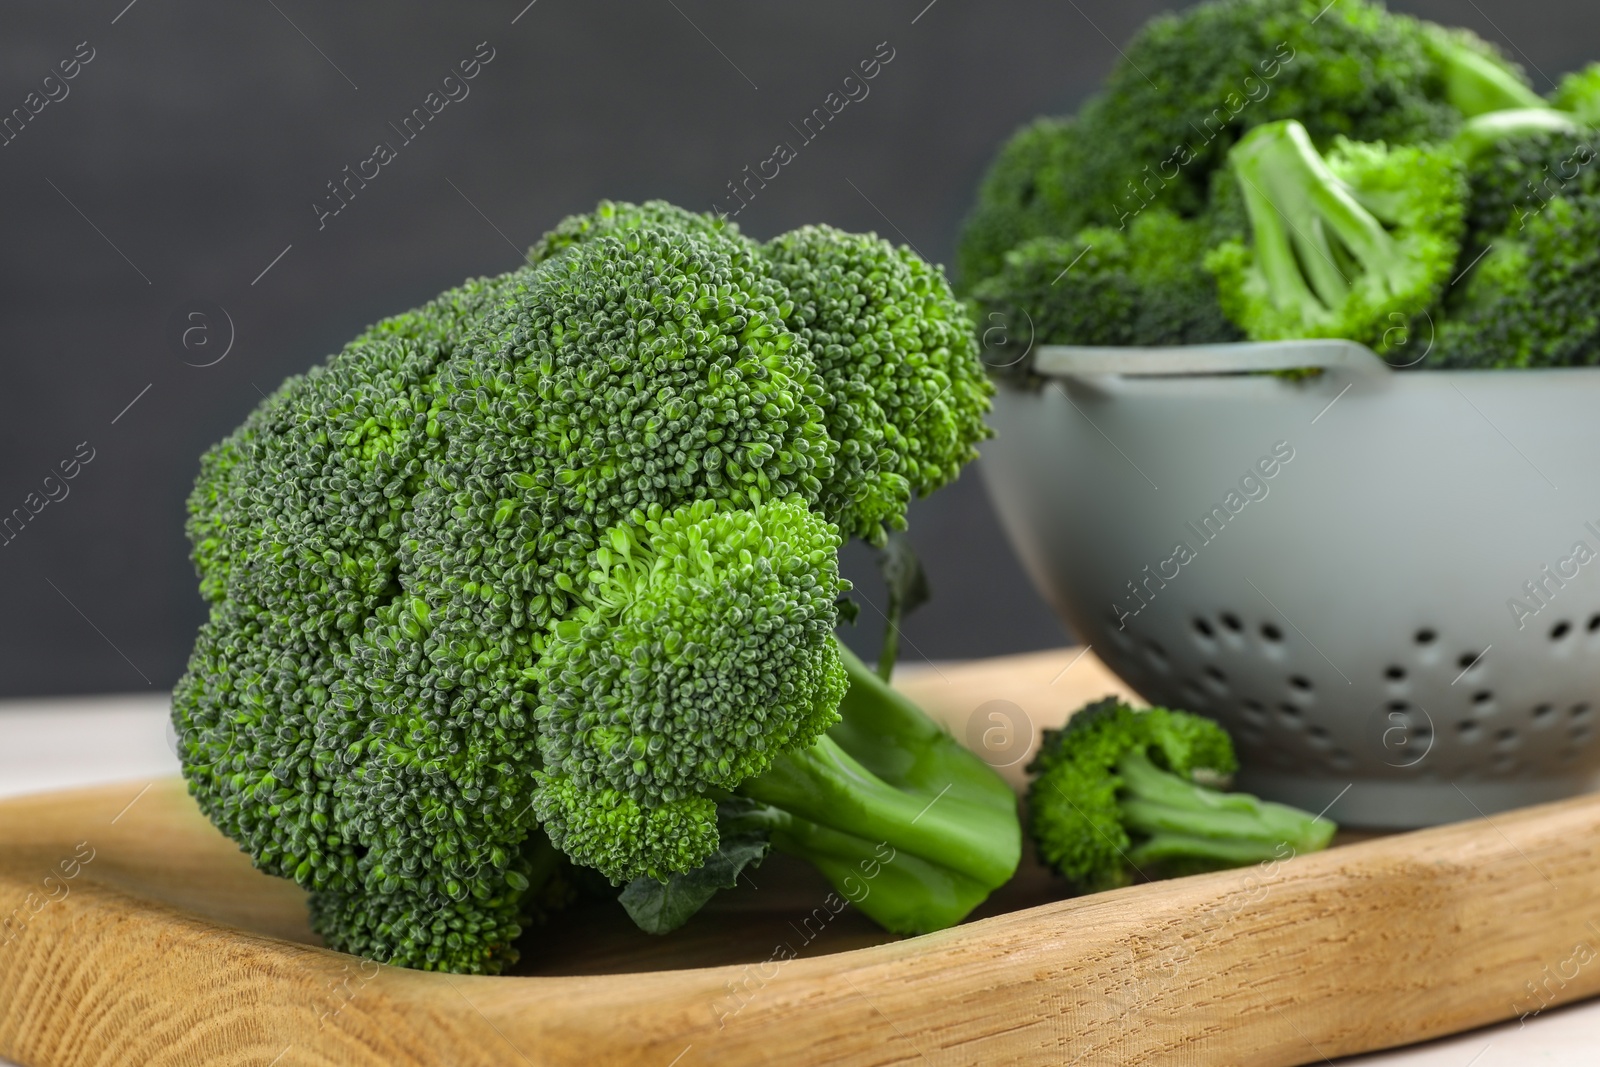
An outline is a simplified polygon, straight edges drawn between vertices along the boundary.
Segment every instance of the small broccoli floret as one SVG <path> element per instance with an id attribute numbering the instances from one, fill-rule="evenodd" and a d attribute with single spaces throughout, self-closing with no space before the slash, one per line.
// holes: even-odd
<path id="1" fill-rule="evenodd" d="M 1464 225 L 1468 186 L 1459 159 L 1450 148 L 1427 146 L 1389 147 L 1338 140 L 1326 159 L 1316 151 L 1303 125 L 1290 121 L 1259 127 L 1241 140 L 1229 157 L 1251 218 L 1251 242 L 1228 241 L 1209 254 L 1205 264 L 1217 275 L 1223 307 L 1253 340 L 1344 336 L 1386 351 L 1396 337 L 1405 338 L 1412 319 L 1431 307 L 1453 275 Z"/>
<path id="2" fill-rule="evenodd" d="M 838 445 L 833 472 L 823 487 L 822 508 L 845 534 L 881 544 L 889 529 L 903 529 L 910 495 L 926 496 L 954 479 L 989 433 L 984 421 L 993 387 L 983 374 L 971 320 L 940 271 L 904 245 L 898 248 L 873 234 L 852 234 L 827 226 L 807 226 L 776 237 L 762 248 L 772 274 L 793 301 L 785 322 L 807 344 L 823 387 L 822 405 L 829 435 Z"/>
<path id="3" fill-rule="evenodd" d="M 643 875 L 657 880 L 701 866 L 717 846 L 716 800 L 749 778 L 762 774 L 785 749 L 806 747 L 835 722 L 846 679 L 832 637 L 838 596 L 847 586 L 837 576 L 838 530 L 796 498 L 724 510 L 708 499 L 665 513 L 657 506 L 614 528 L 595 552 L 587 583 L 574 592 L 580 607 L 554 626 L 554 634 L 536 669 L 542 769 L 535 807 L 554 843 L 575 860 L 620 883 Z"/>
<path id="4" fill-rule="evenodd" d="M 1076 712 L 1063 730 L 1046 730 L 1040 749 L 1030 765 L 1030 830 L 1044 861 L 1085 893 L 1128 885 L 1136 874 L 1153 877 L 1240 866 L 1326 848 L 1337 828 L 1330 822 L 1294 808 L 1212 788 L 1197 779 L 1225 780 L 1237 767 L 1231 742 L 1222 727 L 1198 716 L 1159 708 L 1137 711 L 1110 697 Z"/>
<path id="5" fill-rule="evenodd" d="M 536 265 L 575 245 L 585 243 L 604 236 L 622 236 L 631 230 L 648 229 L 662 232 L 687 233 L 714 239 L 727 239 L 750 247 L 753 243 L 741 235 L 737 224 L 710 214 L 695 213 L 661 200 L 653 200 L 640 204 L 602 200 L 592 212 L 566 217 L 528 250 L 527 263 Z"/>
<path id="6" fill-rule="evenodd" d="M 977 201 L 962 228 L 957 255 L 957 290 L 964 295 L 1000 269 L 1006 253 L 1030 238 L 1047 235 L 1066 237 L 1084 225 L 1083 205 L 1070 202 L 1071 176 L 1081 152 L 1072 120 L 1042 117 L 1021 128 L 1009 138 L 987 170 L 978 191 Z"/>
<path id="7" fill-rule="evenodd" d="M 1470 190 L 1466 232 L 1462 251 L 1463 267 L 1471 264 L 1508 229 L 1518 230 L 1552 198 L 1594 190 L 1600 182 L 1592 131 L 1585 129 L 1568 113 L 1546 108 L 1492 112 L 1467 121 L 1452 142 L 1465 161 Z"/>
<path id="8" fill-rule="evenodd" d="M 1431 364 L 1444 367 L 1501 368 L 1588 365 L 1600 364 L 1600 193 L 1583 191 L 1556 197 L 1521 216 L 1500 235 L 1445 304 L 1444 318 Z"/>
<path id="9" fill-rule="evenodd" d="M 989 361 L 994 367 L 1022 342 L 1071 345 L 1179 345 L 1242 340 L 1242 334 L 1222 312 L 1215 279 L 1204 268 L 1208 228 L 1159 208 L 1141 214 L 1124 230 L 1107 227 L 1086 228 L 1071 239 L 1040 238 L 1027 242 L 1007 254 L 1002 270 L 979 285 L 971 294 L 982 324 L 1003 324 L 1007 348 Z"/>

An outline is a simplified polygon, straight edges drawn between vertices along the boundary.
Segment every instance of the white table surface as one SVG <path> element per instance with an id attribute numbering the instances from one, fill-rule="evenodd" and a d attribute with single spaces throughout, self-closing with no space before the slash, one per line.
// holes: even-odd
<path id="1" fill-rule="evenodd" d="M 0 702 L 0 797 L 125 780 L 142 780 L 178 773 L 178 764 L 169 739 L 166 695 L 137 695 Z M 1513 1022 L 1401 1050 L 1340 1060 L 1341 1067 L 1531 1067 L 1535 1065 L 1569 1065 L 1587 1067 L 1600 1063 L 1600 999 L 1549 1012 L 1523 1023 Z M 0 1067 L 20 1067 L 2 1059 Z"/>

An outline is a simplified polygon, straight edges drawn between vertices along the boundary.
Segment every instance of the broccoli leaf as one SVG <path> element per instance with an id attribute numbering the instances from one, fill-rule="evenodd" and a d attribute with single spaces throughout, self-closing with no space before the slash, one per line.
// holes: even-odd
<path id="1" fill-rule="evenodd" d="M 638 927 L 648 933 L 665 934 L 681 927 L 722 889 L 733 888 L 745 870 L 757 868 L 770 850 L 770 842 L 765 834 L 756 831 L 736 834 L 723 834 L 718 848 L 701 867 L 684 873 L 673 873 L 664 884 L 648 877 L 636 878 L 623 889 L 618 899 Z"/>

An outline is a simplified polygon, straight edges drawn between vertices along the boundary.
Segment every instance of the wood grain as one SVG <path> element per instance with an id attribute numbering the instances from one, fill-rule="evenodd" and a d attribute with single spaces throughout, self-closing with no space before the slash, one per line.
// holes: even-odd
<path id="1" fill-rule="evenodd" d="M 586 908 L 526 937 L 527 973 L 501 978 L 450 977 L 376 966 L 315 946 L 296 887 L 260 874 L 202 818 L 175 780 L 94 789 L 0 803 L 0 927 L 0 1028 L 0 1054 L 32 1067 L 107 1065 L 408 1065 L 986 1064 L 1151 1064 L 1279 1067 L 1434 1037 L 1600 993 L 1600 898 L 1600 797 L 1583 798 L 1436 829 L 1372 840 L 1268 866 L 1145 885 L 1087 898 L 1055 901 L 1060 885 L 1032 866 L 973 922 L 938 934 L 891 942 L 848 908 L 831 915 L 826 885 L 801 866 L 771 861 L 673 938 L 655 939 L 628 929 L 613 906 Z M 962 735 L 964 718 L 989 699 L 1010 699 L 1042 726 L 1115 686 L 1089 656 L 1061 676 L 1067 653 L 926 671 L 906 683 Z"/>

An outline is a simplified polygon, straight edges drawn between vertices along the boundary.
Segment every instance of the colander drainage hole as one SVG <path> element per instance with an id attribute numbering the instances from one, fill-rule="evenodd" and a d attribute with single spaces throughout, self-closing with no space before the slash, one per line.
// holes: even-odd
<path id="1" fill-rule="evenodd" d="M 1300 709 L 1292 704 L 1285 702 L 1278 705 L 1280 721 L 1285 728 L 1298 730 L 1302 725 Z"/>
<path id="2" fill-rule="evenodd" d="M 1243 629 L 1243 624 L 1237 616 L 1230 612 L 1223 612 L 1220 616 L 1221 622 L 1226 628 L 1235 633 L 1241 633 Z"/>
<path id="3" fill-rule="evenodd" d="M 1520 739 L 1514 729 L 1506 728 L 1495 733 L 1496 746 L 1499 751 L 1506 752 L 1516 749 L 1520 743 Z"/>
<path id="4" fill-rule="evenodd" d="M 1473 703 L 1480 706 L 1480 707 L 1489 703 L 1493 700 L 1493 695 L 1492 691 L 1484 690 L 1475 693 L 1472 698 Z"/>
<path id="5" fill-rule="evenodd" d="M 1587 628 L 1588 632 L 1593 633 L 1600 631 L 1600 612 L 1591 616 L 1588 621 Z"/>
<path id="6" fill-rule="evenodd" d="M 1310 692 L 1312 688 L 1312 684 L 1309 679 L 1299 675 L 1290 677 L 1289 684 L 1295 689 L 1303 693 Z"/>
<path id="7" fill-rule="evenodd" d="M 1385 677 L 1392 682 L 1397 682 L 1404 681 L 1406 677 L 1406 672 L 1403 666 L 1396 665 L 1392 665 L 1385 669 Z"/>
<path id="8" fill-rule="evenodd" d="M 1223 671 L 1214 665 L 1207 665 L 1204 669 L 1204 673 L 1213 680 L 1218 683 L 1226 683 L 1226 677 Z"/>
<path id="9" fill-rule="evenodd" d="M 1552 641 L 1559 641 L 1568 635 L 1571 630 L 1571 624 L 1564 620 L 1557 623 L 1552 629 L 1550 633 L 1550 637 Z"/>
<path id="10" fill-rule="evenodd" d="M 1458 658 L 1457 662 L 1460 669 L 1464 671 L 1470 668 L 1480 660 L 1482 653 L 1468 651 L 1461 654 Z"/>
<path id="11" fill-rule="evenodd" d="M 1271 623 L 1266 623 L 1261 626 L 1260 631 L 1263 638 L 1269 642 L 1274 643 L 1280 643 L 1283 639 L 1283 633 L 1277 626 Z"/>
<path id="12" fill-rule="evenodd" d="M 1146 650 L 1147 658 L 1153 666 L 1160 670 L 1165 671 L 1169 668 L 1165 649 L 1157 642 L 1152 640 L 1146 643 Z"/>
<path id="13" fill-rule="evenodd" d="M 1267 716 L 1261 702 L 1251 699 L 1247 699 L 1242 702 L 1241 717 L 1250 725 L 1258 728 L 1264 726 L 1267 721 Z"/>
<path id="14" fill-rule="evenodd" d="M 1197 633 L 1208 639 L 1212 638 L 1216 635 L 1209 622 L 1202 618 L 1197 617 L 1193 621 L 1193 626 Z"/>
<path id="15" fill-rule="evenodd" d="M 1534 709 L 1531 716 L 1534 727 L 1547 727 L 1553 723 L 1556 709 L 1552 704 L 1541 704 Z"/>
<path id="16" fill-rule="evenodd" d="M 1313 725 L 1306 730 L 1312 746 L 1320 750 L 1325 750 L 1331 746 L 1328 732 L 1324 727 Z"/>
<path id="17" fill-rule="evenodd" d="M 1576 723 L 1588 723 L 1592 717 L 1592 708 L 1586 703 L 1580 703 L 1574 705 L 1571 709 L 1571 718 Z"/>
<path id="18" fill-rule="evenodd" d="M 1582 744 L 1590 740 L 1593 735 L 1593 731 L 1589 727 L 1580 725 L 1572 728 L 1569 734 L 1572 741 L 1577 744 Z"/>
<path id="19" fill-rule="evenodd" d="M 1436 640 L 1437 636 L 1436 631 L 1426 628 L 1418 630 L 1413 637 L 1417 645 L 1430 645 Z"/>
<path id="20" fill-rule="evenodd" d="M 1458 726 L 1458 733 L 1462 741 L 1468 743 L 1474 743 L 1481 738 L 1481 732 L 1478 723 L 1469 720 L 1461 722 Z"/>

